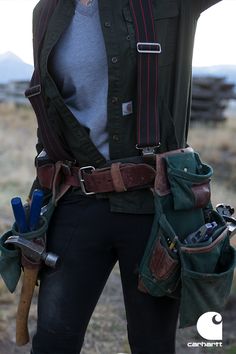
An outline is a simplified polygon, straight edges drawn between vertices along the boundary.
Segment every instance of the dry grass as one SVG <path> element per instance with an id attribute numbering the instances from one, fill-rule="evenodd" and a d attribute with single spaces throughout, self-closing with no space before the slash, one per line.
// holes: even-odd
<path id="1" fill-rule="evenodd" d="M 35 152 L 34 146 L 36 141 L 35 132 L 36 127 L 34 115 L 30 109 L 19 108 L 17 109 L 13 106 L 0 105 L 0 168 L 1 172 L 0 181 L 1 196 L 0 201 L 0 233 L 12 224 L 12 215 L 9 202 L 10 198 L 16 195 L 26 198 L 28 192 L 35 174 L 33 163 Z M 192 126 L 189 137 L 189 143 L 201 154 L 202 159 L 213 165 L 215 172 L 215 177 L 212 185 L 213 205 L 225 201 L 236 206 L 236 188 L 235 184 L 236 170 L 236 119 L 230 119 L 223 125 L 217 128 L 198 125 Z M 126 333 L 126 324 L 122 293 L 118 268 L 115 268 L 107 284 L 94 314 L 90 322 L 83 349 L 82 354 L 114 354 L 120 352 L 129 353 L 129 348 Z M 13 296 L 8 293 L 0 280 L 0 354 L 24 354 L 29 351 L 29 346 L 19 349 L 14 346 L 14 320 L 19 289 Z M 194 339 L 196 329 L 178 330 L 177 354 L 189 353 L 185 342 Z M 215 352 L 220 354 L 235 354 L 236 351 L 232 345 L 236 343 L 235 332 L 230 329 L 236 323 L 229 320 L 226 324 L 227 338 L 231 347 L 231 351 Z M 36 296 L 30 314 L 30 321 L 31 335 L 35 328 L 36 308 Z M 231 315 L 235 310 L 235 303 L 230 311 Z M 199 351 L 192 354 L 203 354 Z"/>
<path id="2" fill-rule="evenodd" d="M 229 118 L 226 122 L 216 125 L 206 125 L 198 123 L 193 123 L 190 129 L 188 142 L 195 150 L 199 152 L 202 159 L 213 167 L 214 172 L 211 185 L 212 195 L 212 201 L 213 205 L 217 205 L 219 203 L 224 202 L 229 204 L 236 208 L 236 118 L 234 113 L 234 118 Z M 231 242 L 236 245 L 236 236 Z"/>
<path id="3" fill-rule="evenodd" d="M 228 119 L 226 122 L 216 126 L 211 125 L 207 126 L 203 124 L 192 124 L 189 136 L 189 142 L 196 150 L 200 152 L 202 159 L 211 164 L 214 169 L 214 175 L 213 184 L 216 182 L 223 189 L 227 190 L 236 191 L 236 123 L 236 119 Z M 226 193 L 228 198 L 230 193 Z"/>
<path id="4" fill-rule="evenodd" d="M 23 108 L 16 109 L 13 105 L 7 105 L 1 104 L 0 107 L 0 169 L 1 173 L 0 180 L 0 188 L 1 192 L 0 205 L 1 224 L 5 227 L 10 222 L 9 217 L 11 216 L 10 209 L 10 198 L 16 195 L 20 195 L 23 199 L 26 198 L 35 174 L 33 163 L 33 159 L 35 155 L 35 149 L 36 137 L 35 130 L 36 128 L 34 116 L 32 110 Z"/>

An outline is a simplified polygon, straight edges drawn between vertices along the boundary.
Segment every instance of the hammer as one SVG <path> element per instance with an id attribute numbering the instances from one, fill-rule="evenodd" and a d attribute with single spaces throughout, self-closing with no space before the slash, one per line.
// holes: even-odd
<path id="1" fill-rule="evenodd" d="M 25 238 L 21 236 L 11 236 L 4 242 L 7 244 L 12 244 L 17 247 L 21 249 L 23 255 L 30 261 L 36 263 L 36 264 L 41 262 L 42 261 L 48 266 L 54 268 L 58 265 L 59 261 L 59 257 L 56 255 L 50 252 L 48 254 L 45 250 L 45 247 L 38 243 L 28 240 Z"/>
<path id="2" fill-rule="evenodd" d="M 25 265 L 24 270 L 24 275 L 23 282 L 20 299 L 17 311 L 16 320 L 16 344 L 20 346 L 24 345 L 29 342 L 28 321 L 29 312 L 34 290 L 35 285 L 37 281 L 38 273 L 42 261 L 47 265 L 54 268 L 59 264 L 59 257 L 52 253 L 47 253 L 44 246 L 35 242 L 28 240 L 23 237 L 19 236 L 10 236 L 5 242 L 6 244 L 10 244 L 15 246 L 21 249 L 23 257 L 22 260 L 22 264 Z"/>

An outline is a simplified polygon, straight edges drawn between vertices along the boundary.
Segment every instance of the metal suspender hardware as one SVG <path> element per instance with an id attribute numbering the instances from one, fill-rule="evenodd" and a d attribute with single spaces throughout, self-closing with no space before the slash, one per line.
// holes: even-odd
<path id="1" fill-rule="evenodd" d="M 38 95 L 41 94 L 41 85 L 39 84 L 34 86 L 33 86 L 27 89 L 26 89 L 25 93 L 25 97 L 30 98 Z"/>
<path id="2" fill-rule="evenodd" d="M 159 124 L 160 122 L 158 110 L 158 55 L 161 54 L 161 44 L 157 42 L 157 37 L 155 29 L 152 0 L 129 0 L 132 15 L 135 29 L 137 45 L 138 72 L 137 77 L 138 84 L 137 103 L 137 143 L 136 148 L 141 150 L 143 155 L 151 155 L 155 153 L 160 144 L 160 129 Z"/>
<path id="3" fill-rule="evenodd" d="M 140 53 L 158 54 L 160 54 L 162 50 L 161 51 L 161 47 L 160 43 L 152 43 L 138 42 L 137 45 L 137 51 Z"/>
<path id="4" fill-rule="evenodd" d="M 143 156 L 149 156 L 155 154 L 157 149 L 159 148 L 161 144 L 155 146 L 139 147 L 137 143 L 136 145 L 136 149 L 141 150 Z"/>

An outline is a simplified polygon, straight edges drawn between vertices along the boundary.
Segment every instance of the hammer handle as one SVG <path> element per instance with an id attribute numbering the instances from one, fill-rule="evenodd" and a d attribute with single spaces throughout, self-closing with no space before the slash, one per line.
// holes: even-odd
<path id="1" fill-rule="evenodd" d="M 24 270 L 23 283 L 21 291 L 20 299 L 17 311 L 16 320 L 16 344 L 19 346 L 23 346 L 29 342 L 28 321 L 29 312 L 34 290 L 37 280 L 38 273 L 39 269 L 37 268 L 26 268 L 25 266 Z"/>

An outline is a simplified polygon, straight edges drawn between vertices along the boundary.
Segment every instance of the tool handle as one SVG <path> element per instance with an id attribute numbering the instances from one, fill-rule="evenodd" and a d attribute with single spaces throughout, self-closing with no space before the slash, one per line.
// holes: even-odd
<path id="1" fill-rule="evenodd" d="M 13 211 L 18 230 L 21 233 L 26 233 L 28 230 L 26 217 L 24 207 L 23 207 L 21 199 L 18 197 L 14 197 L 16 198 L 12 198 L 11 203 Z"/>
<path id="2" fill-rule="evenodd" d="M 30 307 L 38 274 L 39 268 L 26 268 L 25 266 L 24 271 L 23 283 L 21 291 L 20 299 L 17 311 L 16 320 L 16 344 L 19 346 L 23 346 L 29 342 L 28 321 Z"/>
<path id="3" fill-rule="evenodd" d="M 36 230 L 39 222 L 41 210 L 43 202 L 44 194 L 42 190 L 36 189 L 35 189 L 33 193 L 31 205 L 30 210 L 29 223 L 29 227 L 31 231 Z"/>

